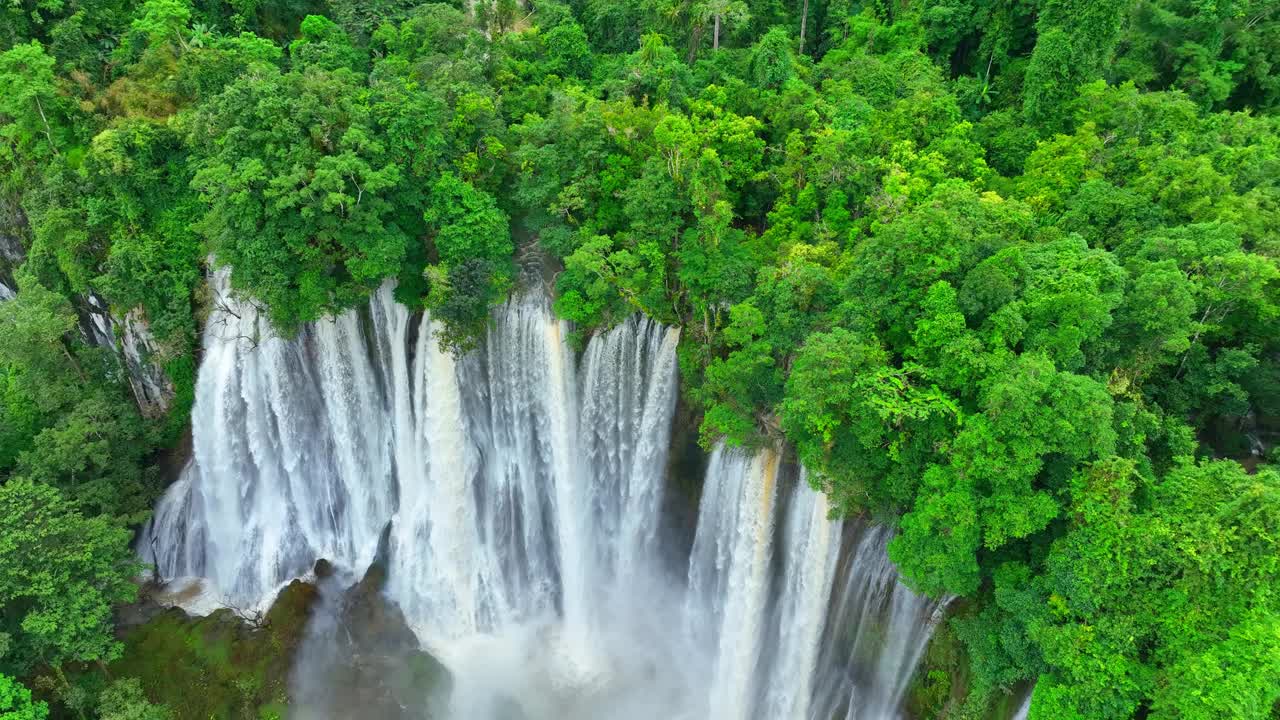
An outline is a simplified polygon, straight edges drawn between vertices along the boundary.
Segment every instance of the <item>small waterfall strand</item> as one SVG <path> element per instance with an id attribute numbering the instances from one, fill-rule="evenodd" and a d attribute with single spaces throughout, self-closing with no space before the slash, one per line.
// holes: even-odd
<path id="1" fill-rule="evenodd" d="M 893 532 L 889 527 L 868 525 L 858 529 L 842 573 L 844 579 L 829 610 L 827 635 L 819 665 L 821 675 L 809 720 L 828 720 L 838 716 L 850 720 L 900 720 L 902 702 L 912 677 L 945 605 L 913 592 L 903 582 L 885 550 Z"/>

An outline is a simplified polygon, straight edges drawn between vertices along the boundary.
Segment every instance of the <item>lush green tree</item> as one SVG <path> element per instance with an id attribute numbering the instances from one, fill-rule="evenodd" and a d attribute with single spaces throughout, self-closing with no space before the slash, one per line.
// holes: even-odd
<path id="1" fill-rule="evenodd" d="M 481 338 L 488 321 L 488 310 L 505 296 L 511 284 L 513 247 L 506 217 L 492 196 L 449 173 L 444 173 L 432 189 L 431 200 L 425 214 L 428 225 L 434 232 L 432 245 L 439 262 L 429 271 L 432 286 L 428 298 L 428 305 L 445 325 L 442 344 L 460 349 L 469 347 Z"/>
<path id="2" fill-rule="evenodd" d="M 308 15 L 303 21 L 300 27 L 300 37 L 289 45 L 289 56 L 295 67 L 315 67 L 331 70 L 347 69 L 360 70 L 366 61 L 364 54 L 356 48 L 349 37 L 340 26 L 324 16 Z"/>
<path id="3" fill-rule="evenodd" d="M 174 44 L 185 47 L 188 43 L 184 36 L 192 16 L 192 9 L 188 0 L 146 0 L 140 9 L 137 18 L 131 23 L 131 30 L 143 34 L 151 45 Z"/>
<path id="4" fill-rule="evenodd" d="M 406 253 L 407 237 L 392 220 L 395 211 L 387 197 L 401 178 L 401 169 L 391 161 L 368 108 L 367 97 L 348 68 L 330 70 L 313 67 L 284 73 L 260 65 L 201 108 L 191 127 L 191 140 L 198 149 L 192 183 L 209 207 L 199 225 L 219 263 L 232 266 L 232 286 L 266 303 L 273 321 L 285 329 L 358 302 L 385 277 L 396 274 Z"/>
<path id="5" fill-rule="evenodd" d="M 694 7 L 695 15 L 701 23 L 712 23 L 713 50 L 719 50 L 722 24 L 738 25 L 747 23 L 750 18 L 750 12 L 746 3 L 739 0 L 703 0 Z"/>
<path id="6" fill-rule="evenodd" d="M 18 297 L 0 304 L 0 320 L 9 330 L 0 342 L 0 366 L 8 367 L 5 413 L 16 421 L 6 442 L 16 462 L 11 465 L 13 473 L 59 487 L 85 512 L 115 514 L 135 521 L 143 519 L 154 493 L 141 468 L 149 437 L 135 407 L 125 399 L 120 388 L 104 378 L 101 360 L 95 353 L 83 351 L 70 340 L 77 321 L 68 302 L 23 272 Z"/>
<path id="7" fill-rule="evenodd" d="M 167 705 L 151 703 L 144 693 L 138 678 L 122 678 L 115 681 L 102 692 L 99 698 L 98 709 L 99 720 L 170 720 L 172 713 Z"/>
<path id="8" fill-rule="evenodd" d="M 21 377 L 25 370 L 18 366 L 6 366 L 0 378 L 0 472 L 10 469 L 22 452 L 30 448 L 36 435 L 44 424 L 46 416 L 30 393 L 31 386 Z"/>
<path id="9" fill-rule="evenodd" d="M 1273 109 L 1280 100 L 1273 71 L 1278 57 L 1275 42 L 1280 27 L 1272 5 L 1256 0 L 1237 0 L 1204 4 L 1175 0 L 1138 3 L 1123 36 L 1123 51 L 1117 61 L 1119 76 L 1150 88 L 1182 90 L 1205 107 L 1244 106 Z"/>
<path id="10" fill-rule="evenodd" d="M 128 546 L 129 531 L 102 517 L 85 517 L 53 487 L 23 479 L 13 479 L 0 486 L 0 611 L 3 628 L 13 637 L 13 648 L 1 661 L 5 668 L 24 672 L 38 662 L 54 664 L 113 659 L 121 649 L 111 630 L 111 613 L 113 605 L 133 600 L 137 590 L 131 579 L 142 569 Z"/>
<path id="11" fill-rule="evenodd" d="M 16 45 L 0 54 L 0 81 L 6 89 L 0 103 L 0 135 L 5 141 L 7 153 L 0 158 L 7 163 L 14 160 L 11 154 L 14 149 L 33 158 L 59 154 L 59 147 L 66 143 L 60 124 L 62 104 L 54 75 L 55 60 L 38 41 L 33 40 L 28 43 Z"/>
<path id="12" fill-rule="evenodd" d="M 1072 530 L 1054 543 L 1044 575 L 1034 584 L 1041 599 L 1027 619 L 1029 633 L 1039 644 L 1051 669 L 1037 688 L 1035 705 L 1080 717 L 1129 716 L 1145 705 L 1154 718 L 1265 717 L 1280 696 L 1280 611 L 1271 582 L 1277 570 L 1272 531 L 1280 514 L 1280 480 L 1271 470 L 1250 477 L 1233 461 L 1182 465 L 1156 482 L 1139 476 L 1130 462 L 1111 461 L 1097 464 L 1072 480 Z"/>
<path id="13" fill-rule="evenodd" d="M 839 502 L 848 509 L 871 509 L 888 500 L 881 496 L 890 485 L 883 479 L 903 461 L 902 452 L 923 437 L 941 437 L 940 431 L 955 422 L 958 410 L 953 399 L 923 381 L 921 367 L 910 365 L 896 367 L 883 347 L 874 338 L 864 339 L 842 327 L 810 335 L 797 355 L 787 380 L 785 399 L 781 403 L 782 426 L 808 464 L 826 469 Z"/>
<path id="14" fill-rule="evenodd" d="M 21 370 L 17 377 L 29 387 L 28 396 L 45 408 L 51 410 L 63 407 L 79 394 L 74 381 L 86 384 L 90 381 L 81 360 L 73 351 L 70 336 L 77 323 L 72 307 L 64 297 L 46 288 L 31 273 L 19 273 L 19 292 L 13 300 L 0 303 L 0 323 L 7 329 L 0 341 L 0 362 Z"/>
<path id="15" fill-rule="evenodd" d="M 591 76 L 593 67 L 592 51 L 585 32 L 576 22 L 569 21 L 555 26 L 548 30 L 543 37 L 547 55 L 547 72 L 585 80 Z"/>
<path id="16" fill-rule="evenodd" d="M 1114 52 L 1126 12 L 1132 2 L 1111 0 L 1046 0 L 1037 18 L 1037 40 L 1024 80 L 1026 90 L 1024 110 L 1028 118 L 1051 127 L 1060 120 L 1064 105 L 1073 98 L 1077 87 L 1100 76 Z"/>
<path id="17" fill-rule="evenodd" d="M 924 0 L 920 2 L 591 0 L 464 3 L 121 0 L 23 0 L 0 5 L 0 270 L 18 295 L 0 305 L 0 493 L 23 519 L 0 525 L 11 579 L 0 594 L 0 638 L 14 638 L 4 671 L 111 656 L 103 609 L 127 593 L 114 579 L 128 557 L 117 523 L 142 521 L 155 490 L 152 452 L 178 435 L 192 396 L 205 258 L 231 268 L 233 288 L 256 299 L 283 330 L 353 306 L 391 277 L 399 302 L 431 312 L 445 347 L 462 352 L 484 335 L 490 308 L 524 283 L 552 286 L 555 308 L 581 338 L 637 312 L 681 328 L 681 384 L 703 443 L 790 444 L 837 510 L 896 526 L 890 551 L 908 585 L 934 596 L 959 595 L 950 629 L 969 667 L 949 708 L 920 708 L 922 716 L 988 717 L 1017 685 L 1038 680 L 1033 712 L 1056 717 L 1266 717 L 1276 701 L 1275 474 L 1268 464 L 1280 427 L 1280 154 L 1279 15 L 1267 0 Z M 160 363 L 179 388 L 174 419 L 141 418 L 125 390 L 116 351 L 84 342 L 88 300 L 150 326 Z M 159 713 L 126 681 L 102 697 L 106 716 L 150 718 Z M 90 711 L 97 694 L 63 687 L 58 693 L 68 710 Z M 74 559 L 62 540 L 91 538 Z M 47 578 L 21 562 L 47 556 Z"/>
<path id="18" fill-rule="evenodd" d="M 8 676 L 0 674 L 0 719 L 7 720 L 45 720 L 48 716 L 48 708 L 46 702 L 33 700 L 30 690 Z"/>
<path id="19" fill-rule="evenodd" d="M 141 522 L 149 516 L 151 502 L 158 493 L 152 473 L 144 471 L 145 454 L 150 440 L 136 411 L 122 405 L 121 399 L 106 393 L 95 393 L 75 404 L 56 421 L 35 435 L 30 446 L 20 454 L 14 472 L 18 476 L 57 487 L 83 511 L 96 514 L 118 515 L 130 522 Z"/>

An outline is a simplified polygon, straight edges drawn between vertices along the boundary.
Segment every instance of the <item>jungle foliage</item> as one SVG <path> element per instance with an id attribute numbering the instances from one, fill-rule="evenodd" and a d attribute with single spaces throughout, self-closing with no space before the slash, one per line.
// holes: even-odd
<path id="1" fill-rule="evenodd" d="M 702 442 L 789 442 L 840 511 L 897 525 L 890 553 L 916 590 L 962 598 L 951 629 L 963 646 L 967 688 L 928 711 L 939 717 L 976 718 L 1034 680 L 1033 718 L 1273 718 L 1280 698 L 1280 475 L 1269 465 L 1280 424 L 1280 7 L 1271 0 L 590 0 L 424 4 L 408 0 L 15 0 L 0 6 L 0 203 L 23 258 L 0 252 L 0 280 L 17 293 L 0 308 L 0 717 L 43 719 L 49 708 L 10 677 L 33 678 L 65 707 L 106 717 L 165 717 L 127 682 L 91 698 L 68 682 L 61 665 L 118 659 L 109 608 L 133 596 L 128 538 L 159 490 L 155 462 L 189 412 L 207 265 L 229 266 L 234 290 L 259 301 L 282 330 L 355 306 L 391 277 L 400 300 L 443 321 L 439 342 L 461 353 L 482 340 L 491 308 L 523 281 L 518 266 L 552 269 L 556 310 L 584 335 L 640 312 L 683 328 L 680 356 L 685 393 L 702 416 Z M 180 398 L 170 418 L 148 418 L 130 398 L 119 356 L 81 331 L 88 297 L 146 318 Z"/>

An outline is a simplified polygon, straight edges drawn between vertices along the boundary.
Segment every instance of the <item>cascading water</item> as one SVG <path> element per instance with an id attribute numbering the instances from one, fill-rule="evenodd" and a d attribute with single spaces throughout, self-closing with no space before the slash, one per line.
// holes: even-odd
<path id="1" fill-rule="evenodd" d="M 435 322 L 398 305 L 388 284 L 363 309 L 312 324 L 291 340 L 277 336 L 250 304 L 225 298 L 208 323 L 194 415 L 194 461 L 161 501 L 138 546 L 163 579 L 202 578 L 210 598 L 243 607 L 266 604 L 281 583 L 304 574 L 321 556 L 358 578 L 373 560 L 385 530 L 388 597 L 396 601 L 422 645 L 454 673 L 448 717 L 471 720 L 518 716 L 533 720 L 640 720 L 893 718 L 929 633 L 931 604 L 902 587 L 883 550 L 889 531 L 871 528 L 855 535 L 828 518 L 827 502 L 777 452 L 716 448 L 710 458 L 691 553 L 684 567 L 670 567 L 659 532 L 670 434 L 677 394 L 676 331 L 637 316 L 593 338 L 578 361 L 566 341 L 568 330 L 539 295 L 517 296 L 497 311 L 483 348 L 458 359 L 438 348 Z M 217 275 L 213 286 L 225 296 L 226 275 Z"/>
<path id="2" fill-rule="evenodd" d="M 893 532 L 882 526 L 859 527 L 843 570 L 844 584 L 835 597 L 829 612 L 827 637 L 819 664 L 824 675 L 819 681 L 810 719 L 891 720 L 901 717 L 900 708 L 911 678 L 945 605 L 913 592 L 902 581 L 885 551 Z"/>
<path id="3" fill-rule="evenodd" d="M 842 522 L 830 519 L 826 496 L 807 488 L 807 474 L 802 468 L 797 490 L 793 496 L 787 516 L 783 547 L 785 551 L 783 577 L 776 613 L 776 640 L 773 665 L 768 674 L 768 678 L 789 678 L 786 682 L 767 682 L 761 717 L 780 720 L 809 718 L 813 693 L 813 680 L 818 663 L 826 617 L 826 609 L 833 585 L 840 544 Z"/>
<path id="4" fill-rule="evenodd" d="M 371 560 L 394 498 L 390 442 L 386 435 L 380 387 L 367 353 L 363 351 L 358 317 L 354 311 L 310 325 L 292 340 L 279 337 L 251 303 L 238 302 L 227 293 L 227 274 L 219 271 L 210 285 L 221 300 L 204 331 L 205 358 L 198 378 L 192 424 L 194 460 L 160 502 L 138 545 L 142 558 L 154 562 L 162 579 L 205 578 L 215 602 L 249 607 L 269 598 L 280 584 L 307 572 L 316 558 L 325 557 L 348 567 L 365 567 Z"/>
<path id="5" fill-rule="evenodd" d="M 1027 694 L 1016 710 L 1011 720 L 1026 720 L 1029 716 L 1031 707 L 1031 703 L 1034 692 L 1034 686 Z"/>
<path id="6" fill-rule="evenodd" d="M 689 598 L 686 618 L 692 636 L 697 637 L 703 624 L 718 637 L 702 637 L 716 646 L 709 707 L 711 717 L 733 720 L 751 718 L 754 679 L 759 661 L 769 588 L 774 532 L 774 520 L 780 458 L 769 449 L 752 455 L 719 447 L 712 451 L 689 569 Z"/>

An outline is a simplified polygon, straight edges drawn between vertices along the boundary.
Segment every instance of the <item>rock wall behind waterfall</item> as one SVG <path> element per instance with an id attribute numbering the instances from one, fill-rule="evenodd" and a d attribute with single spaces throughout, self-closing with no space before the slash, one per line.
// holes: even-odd
<path id="1" fill-rule="evenodd" d="M 159 362 L 160 350 L 145 314 L 141 308 L 134 308 L 121 315 L 112 311 L 102 297 L 92 291 L 79 297 L 75 304 L 79 317 L 80 333 L 85 342 L 111 351 L 116 357 L 128 381 L 139 410 L 147 417 L 160 417 L 169 412 L 175 397 L 175 386 Z"/>
<path id="2" fill-rule="evenodd" d="M 115 316 L 100 295 L 90 292 L 72 299 L 79 317 L 81 335 L 86 342 L 108 349 L 116 355 L 128 379 L 140 411 L 148 417 L 161 417 L 169 411 L 175 396 L 175 387 L 160 364 L 154 361 L 158 348 L 148 322 L 140 307 Z M 18 293 L 14 274 L 26 259 L 26 249 L 30 244 L 31 231 L 26 216 L 15 198 L 0 195 L 0 301 L 11 299 Z"/>
<path id="3" fill-rule="evenodd" d="M 6 293 L 11 297 L 16 288 L 14 280 L 14 272 L 26 259 L 26 248 L 30 243 L 30 229 L 27 219 L 16 198 L 0 194 L 0 289 L 0 300 Z"/>

